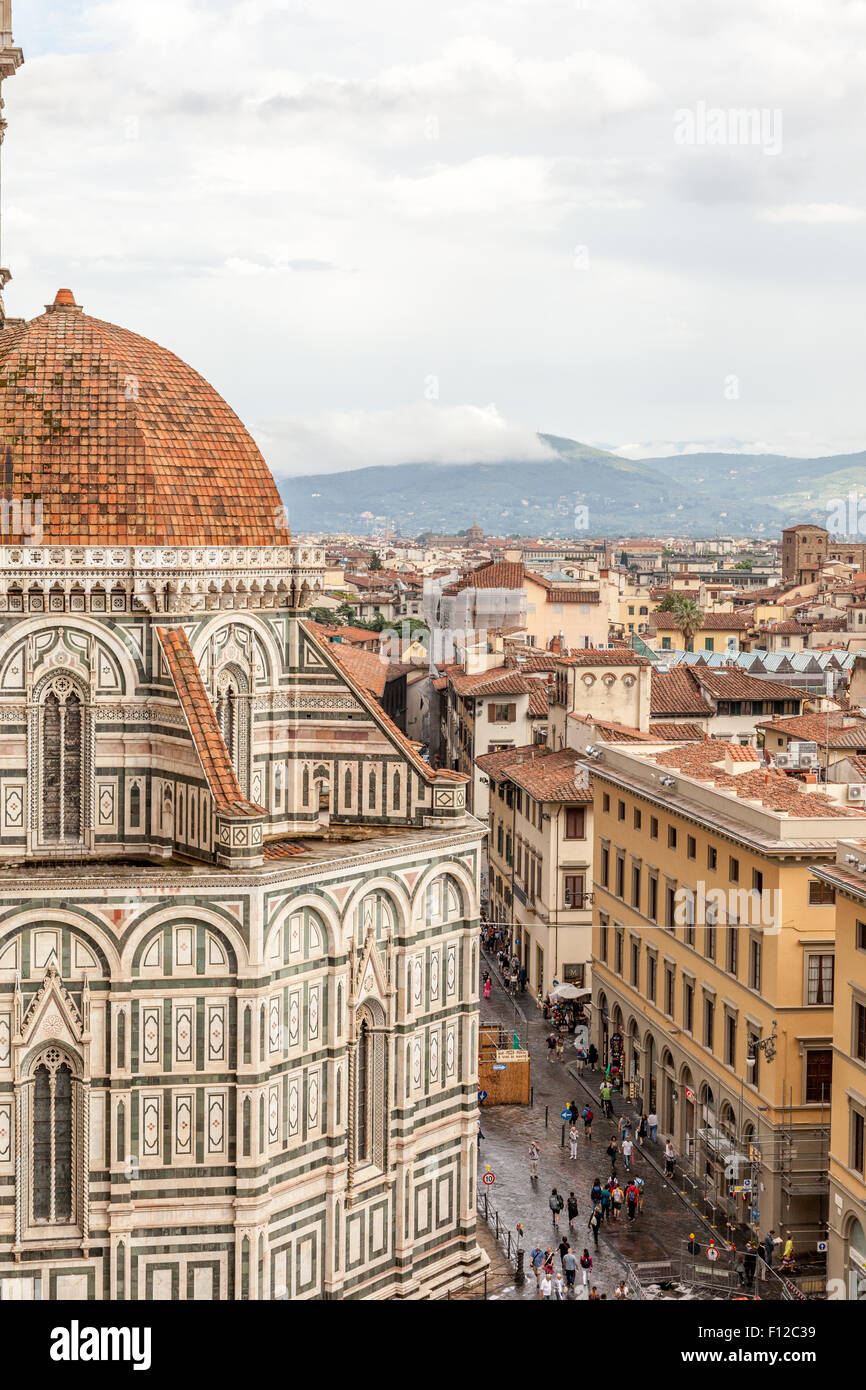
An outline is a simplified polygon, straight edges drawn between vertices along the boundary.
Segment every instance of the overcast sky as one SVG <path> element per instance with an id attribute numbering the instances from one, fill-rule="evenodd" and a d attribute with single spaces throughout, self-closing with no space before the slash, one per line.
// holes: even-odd
<path id="1" fill-rule="evenodd" d="M 13 270 L 6 311 L 30 318 L 66 284 L 89 312 L 140 332 L 177 351 L 216 385 L 256 435 L 277 475 L 426 459 L 539 458 L 538 429 L 640 454 L 671 451 L 673 441 L 819 455 L 864 448 L 863 401 L 866 25 L 864 0 L 436 0 L 13 0 L 14 33 L 27 62 L 5 88 L 3 261 Z M 725 114 L 743 107 L 765 112 L 764 124 L 745 140 Z"/>

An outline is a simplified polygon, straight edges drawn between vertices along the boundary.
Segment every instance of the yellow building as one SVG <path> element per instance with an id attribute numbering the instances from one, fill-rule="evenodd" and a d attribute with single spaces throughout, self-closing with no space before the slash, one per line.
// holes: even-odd
<path id="1" fill-rule="evenodd" d="M 835 949 L 835 985 L 831 1124 L 829 1172 L 828 1295 L 866 1301 L 866 841 L 851 840 L 839 842 L 836 865 L 815 870 L 815 878 L 836 896 Z"/>
<path id="2" fill-rule="evenodd" d="M 592 793 L 590 773 L 571 750 L 555 753 L 545 748 L 532 745 L 477 757 L 476 764 L 489 782 L 489 918 L 512 929 L 512 945 L 526 968 L 528 987 L 541 998 L 556 980 L 581 987 L 589 984 L 592 943 Z"/>
<path id="3" fill-rule="evenodd" d="M 703 613 L 702 627 L 687 641 L 677 624 L 673 613 L 657 611 L 649 618 L 648 641 L 658 651 L 696 651 L 723 652 L 731 650 L 738 650 L 747 637 L 751 624 L 750 619 L 735 613 Z"/>
<path id="4" fill-rule="evenodd" d="M 595 805 L 593 988 L 595 1040 L 605 1061 L 619 1048 L 625 1078 L 647 1109 L 656 1108 L 661 1126 L 691 1171 L 696 1194 L 723 1230 L 740 1225 L 791 1232 L 802 1248 L 815 1245 L 826 1229 L 826 1161 L 832 1046 L 833 893 L 812 878 L 809 865 L 833 862 L 839 836 L 863 835 L 866 816 L 831 801 L 821 790 L 762 767 L 755 749 L 716 740 L 687 744 L 601 744 L 592 763 Z M 754 1201 L 740 1190 L 750 1183 Z"/>

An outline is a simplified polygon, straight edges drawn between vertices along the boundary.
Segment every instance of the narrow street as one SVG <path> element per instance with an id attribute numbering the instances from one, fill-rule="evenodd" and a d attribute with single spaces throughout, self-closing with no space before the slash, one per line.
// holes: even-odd
<path id="1" fill-rule="evenodd" d="M 642 1263 L 670 1258 L 677 1270 L 682 1243 L 695 1231 L 700 1241 L 723 1239 L 704 1222 L 664 1177 L 663 1146 L 660 1142 L 639 1151 L 635 1140 L 634 1173 L 644 1178 L 644 1209 L 631 1224 L 625 1215 L 603 1225 L 597 1252 L 587 1225 L 592 1210 L 589 1194 L 595 1177 L 605 1183 L 610 1171 L 606 1148 L 622 1110 L 634 1111 L 617 1096 L 614 1100 L 614 1121 L 604 1120 L 599 1093 L 602 1072 L 586 1070 L 583 1080 L 577 1076 L 570 1039 L 566 1046 L 566 1063 L 549 1062 L 546 1043 L 549 1027 L 529 992 L 513 1000 L 502 984 L 495 956 L 483 951 L 481 969 L 488 968 L 492 981 L 492 997 L 481 1004 L 481 1023 L 500 1023 L 519 1034 L 521 1045 L 530 1051 L 533 1105 L 482 1107 L 479 1174 L 489 1165 L 496 1180 L 487 1189 L 491 1211 L 499 1211 L 500 1227 L 516 1236 L 517 1223 L 523 1224 L 527 1283 L 499 1292 L 499 1298 L 536 1298 L 535 1279 L 529 1268 L 529 1251 L 535 1246 L 557 1245 L 563 1234 L 569 1235 L 566 1211 L 561 1212 L 558 1233 L 554 1227 L 548 1202 L 553 1186 L 566 1198 L 573 1189 L 580 1209 L 569 1239 L 577 1257 L 588 1247 L 594 1262 L 591 1280 L 609 1300 L 625 1272 L 623 1261 Z M 594 1113 L 591 1142 L 585 1141 L 583 1122 L 579 1123 L 578 1160 L 570 1160 L 566 1125 L 564 1147 L 561 1111 L 574 1099 L 581 1110 L 588 1101 Z M 538 1181 L 530 1183 L 528 1149 L 533 1138 L 540 1149 Z M 616 1168 L 623 1189 L 627 1181 L 621 1155 Z"/>

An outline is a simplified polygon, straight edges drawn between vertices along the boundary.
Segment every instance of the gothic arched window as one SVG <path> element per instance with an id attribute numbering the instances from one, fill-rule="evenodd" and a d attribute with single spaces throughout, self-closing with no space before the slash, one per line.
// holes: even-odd
<path id="1" fill-rule="evenodd" d="M 70 1226 L 77 1218 L 73 1178 L 75 1134 L 79 1121 L 78 1083 L 69 1060 L 58 1047 L 48 1047 L 37 1057 L 31 1072 L 32 1080 L 30 1103 L 30 1144 L 31 1162 L 30 1223 Z"/>
<path id="2" fill-rule="evenodd" d="M 242 790 L 248 791 L 250 751 L 250 685 L 247 676 L 234 664 L 223 669 L 217 678 L 217 694 L 216 713 L 221 732 Z"/>
<path id="3" fill-rule="evenodd" d="M 82 695 L 68 676 L 59 674 L 48 683 L 38 700 L 38 722 L 34 750 L 39 766 L 38 837 L 43 843 L 80 844 L 84 838 L 86 797 L 86 770 L 85 705 Z"/>
<path id="4" fill-rule="evenodd" d="M 388 1125 L 385 1066 L 387 1040 L 384 1025 L 384 1016 L 375 1019 L 370 1006 L 366 1005 L 360 1010 L 354 1064 L 354 1114 L 353 1118 L 354 1140 L 354 1161 L 356 1165 L 373 1164 L 380 1168 L 385 1166 L 385 1139 Z"/>
<path id="5" fill-rule="evenodd" d="M 352 783 L 351 770 L 347 768 L 344 777 L 344 809 L 348 811 L 351 807 L 352 795 Z"/>
<path id="6" fill-rule="evenodd" d="M 372 1040 L 369 1023 L 365 1017 L 360 1026 L 357 1053 L 356 1112 L 356 1161 L 360 1163 L 369 1161 L 371 1154 L 371 1094 L 370 1085 L 372 1065 Z"/>

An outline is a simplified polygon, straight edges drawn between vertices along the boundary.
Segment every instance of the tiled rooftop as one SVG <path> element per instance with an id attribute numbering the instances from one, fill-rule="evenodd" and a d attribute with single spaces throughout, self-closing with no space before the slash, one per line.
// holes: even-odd
<path id="1" fill-rule="evenodd" d="M 145 338 L 84 314 L 69 291 L 61 291 L 46 313 L 22 325 L 7 324 L 0 332 L 0 415 L 5 455 L 4 487 L 10 496 L 42 499 L 44 543 L 67 545 L 276 545 L 288 541 L 279 492 L 262 455 L 237 416 L 201 376 L 170 352 Z M 8 534 L 6 543 L 27 538 Z"/>
<path id="2" fill-rule="evenodd" d="M 580 756 L 575 750 L 562 750 L 555 752 L 536 745 L 527 745 L 522 747 L 479 756 L 475 759 L 476 765 L 493 778 L 513 782 L 539 801 L 566 802 L 592 802 L 592 789 L 590 772 L 579 760 Z"/>

